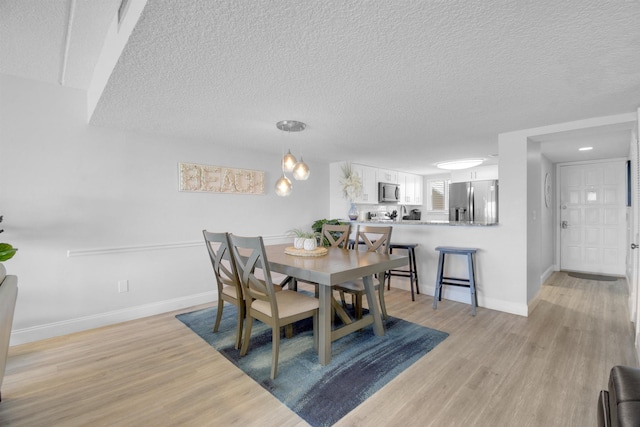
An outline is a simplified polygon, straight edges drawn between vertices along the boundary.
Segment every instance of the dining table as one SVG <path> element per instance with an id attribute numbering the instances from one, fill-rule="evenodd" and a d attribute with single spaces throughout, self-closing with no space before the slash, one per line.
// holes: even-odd
<path id="1" fill-rule="evenodd" d="M 319 364 L 324 365 L 330 364 L 332 342 L 348 334 L 361 329 L 368 325 L 373 324 L 374 334 L 378 336 L 384 335 L 384 327 L 382 322 L 380 308 L 375 294 L 374 275 L 377 275 L 379 286 L 384 287 L 384 272 L 390 269 L 407 265 L 409 260 L 408 256 L 397 254 L 387 254 L 338 248 L 328 248 L 326 255 L 316 256 L 298 256 L 285 253 L 285 249 L 291 246 L 290 244 L 278 244 L 265 246 L 266 255 L 271 271 L 286 275 L 294 279 L 318 284 L 319 311 L 318 322 L 318 346 Z M 332 328 L 332 307 L 336 307 L 332 288 L 338 284 L 354 280 L 363 278 L 369 313 L 360 319 L 348 322 L 340 327 Z"/>

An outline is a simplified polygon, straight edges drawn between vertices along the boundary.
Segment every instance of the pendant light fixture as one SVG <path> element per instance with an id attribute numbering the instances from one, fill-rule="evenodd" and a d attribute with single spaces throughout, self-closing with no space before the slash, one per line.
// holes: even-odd
<path id="1" fill-rule="evenodd" d="M 293 172 L 293 177 L 297 180 L 307 180 L 310 174 L 309 166 L 303 161 L 302 155 L 300 158 L 300 162 L 298 162 L 289 149 L 286 155 L 282 156 L 282 169 L 283 173 L 281 178 L 276 183 L 276 193 L 280 196 L 288 196 L 291 192 L 292 186 L 291 182 L 286 176 L 285 172 Z M 275 124 L 277 128 L 285 132 L 302 132 L 306 127 L 305 123 L 293 120 L 284 120 Z"/>
<path id="2" fill-rule="evenodd" d="M 292 190 L 292 183 L 286 176 L 283 169 L 283 173 L 281 178 L 276 182 L 275 189 L 277 195 L 283 197 L 289 196 Z"/>
<path id="3" fill-rule="evenodd" d="M 296 180 L 307 180 L 310 174 L 309 166 L 305 163 L 304 163 L 302 155 L 301 154 L 300 161 L 294 165 L 293 171 L 293 175 Z"/>
<path id="4" fill-rule="evenodd" d="M 291 152 L 289 148 L 287 155 L 286 153 L 286 156 L 285 154 L 282 161 L 284 170 L 287 172 L 292 172 L 294 167 L 297 162 L 297 161 L 295 157 Z"/>

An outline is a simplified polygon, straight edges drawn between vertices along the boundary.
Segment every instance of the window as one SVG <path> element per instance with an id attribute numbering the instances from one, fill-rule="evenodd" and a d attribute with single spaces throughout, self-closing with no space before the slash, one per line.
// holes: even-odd
<path id="1" fill-rule="evenodd" d="M 427 211 L 448 211 L 448 206 L 449 186 L 450 180 L 446 179 L 435 179 L 431 180 L 427 180 Z"/>

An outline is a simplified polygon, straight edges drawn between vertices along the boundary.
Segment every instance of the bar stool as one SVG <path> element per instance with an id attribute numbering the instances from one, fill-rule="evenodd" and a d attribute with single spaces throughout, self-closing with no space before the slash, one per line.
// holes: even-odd
<path id="1" fill-rule="evenodd" d="M 391 243 L 389 246 L 389 254 L 393 253 L 393 249 L 402 249 L 407 250 L 409 258 L 409 270 L 401 269 L 391 269 L 387 271 L 387 288 L 390 289 L 391 276 L 396 276 L 409 277 L 411 286 L 411 297 L 412 301 L 415 301 L 414 290 L 414 281 L 415 283 L 415 289 L 417 294 L 420 294 L 419 289 L 418 277 L 415 254 L 415 248 L 419 245 L 416 243 L 412 243 L 408 244 L 404 243 Z"/>
<path id="2" fill-rule="evenodd" d="M 437 301 L 442 300 L 442 285 L 448 285 L 469 287 L 471 296 L 472 311 L 472 315 L 476 316 L 477 297 L 475 279 L 475 273 L 473 257 L 478 249 L 476 248 L 450 247 L 440 246 L 434 249 L 439 252 L 439 258 L 437 274 L 436 287 L 434 297 L 433 308 L 437 309 Z M 467 257 L 468 273 L 468 279 L 448 277 L 443 276 L 445 260 L 446 254 L 451 255 L 463 255 Z"/>

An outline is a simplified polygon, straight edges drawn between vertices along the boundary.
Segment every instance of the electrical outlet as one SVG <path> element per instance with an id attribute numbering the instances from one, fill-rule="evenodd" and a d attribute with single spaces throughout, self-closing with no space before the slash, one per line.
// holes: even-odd
<path id="1" fill-rule="evenodd" d="M 129 292 L 129 284 L 128 280 L 121 280 L 119 281 L 118 282 L 118 293 L 124 293 Z"/>

